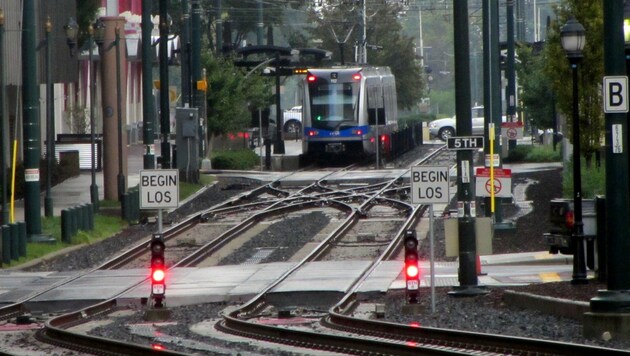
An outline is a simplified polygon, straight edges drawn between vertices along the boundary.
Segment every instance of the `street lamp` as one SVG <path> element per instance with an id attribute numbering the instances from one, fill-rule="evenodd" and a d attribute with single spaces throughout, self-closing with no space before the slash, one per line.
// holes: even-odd
<path id="1" fill-rule="evenodd" d="M 73 53 L 73 49 L 76 45 L 77 43 L 78 29 L 78 25 L 76 21 L 73 17 L 68 18 L 68 23 L 64 26 L 65 34 L 66 32 L 67 43 L 70 50 L 70 54 L 72 57 Z"/>
<path id="2" fill-rule="evenodd" d="M 90 24 L 88 28 L 89 40 L 88 47 L 89 55 L 90 91 L 90 131 L 91 153 L 91 179 L 90 194 L 93 212 L 97 212 L 99 209 L 99 198 L 98 187 L 96 183 L 95 171 L 96 169 L 96 156 L 95 121 L 95 116 L 94 112 L 95 102 L 96 82 L 95 71 L 93 63 L 93 45 L 96 37 L 102 40 L 104 36 L 105 26 L 99 18 L 94 25 Z"/>
<path id="3" fill-rule="evenodd" d="M 577 67 L 583 56 L 582 51 L 586 42 L 585 37 L 585 29 L 572 15 L 561 29 L 560 33 L 562 46 L 571 65 L 572 71 L 573 93 L 573 136 L 573 179 L 574 211 L 573 244 L 575 244 L 573 263 L 573 267 L 572 284 L 584 284 L 588 283 L 586 274 L 584 241 L 582 213 L 581 175 L 580 162 L 579 108 Z"/>

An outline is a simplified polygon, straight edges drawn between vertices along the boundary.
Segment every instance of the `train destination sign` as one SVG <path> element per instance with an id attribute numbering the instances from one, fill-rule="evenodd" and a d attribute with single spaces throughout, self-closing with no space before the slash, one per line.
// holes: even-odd
<path id="1" fill-rule="evenodd" d="M 140 173 L 140 183 L 139 187 L 140 203 L 140 209 L 162 209 L 177 208 L 179 201 L 179 187 L 178 170 L 173 170 L 157 169 L 155 170 L 142 170 Z"/>
<path id="2" fill-rule="evenodd" d="M 447 148 L 453 150 L 471 150 L 480 149 L 484 148 L 484 136 L 460 136 L 458 137 L 451 137 L 447 139 Z"/>
<path id="3" fill-rule="evenodd" d="M 449 174 L 449 167 L 445 166 L 414 166 L 411 171 L 411 196 L 413 204 L 423 204 L 448 203 L 450 199 L 449 194 L 450 179 Z"/>

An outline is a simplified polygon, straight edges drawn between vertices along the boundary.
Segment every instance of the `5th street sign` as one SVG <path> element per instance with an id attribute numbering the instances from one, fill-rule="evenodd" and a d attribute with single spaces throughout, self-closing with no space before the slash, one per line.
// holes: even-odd
<path id="1" fill-rule="evenodd" d="M 468 136 L 470 137 L 463 136 L 460 137 L 451 137 L 447 139 L 447 148 L 453 150 L 469 150 L 482 149 L 484 146 L 484 136 Z"/>

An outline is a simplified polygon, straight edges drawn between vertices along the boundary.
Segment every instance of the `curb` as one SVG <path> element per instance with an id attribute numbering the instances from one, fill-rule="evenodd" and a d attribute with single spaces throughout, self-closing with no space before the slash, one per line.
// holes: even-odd
<path id="1" fill-rule="evenodd" d="M 583 314 L 590 311 L 590 306 L 589 302 L 575 301 L 571 300 L 538 295 L 510 290 L 504 290 L 504 299 L 507 304 L 527 309 L 536 310 L 548 314 L 562 317 L 566 317 L 579 320 L 583 319 Z"/>

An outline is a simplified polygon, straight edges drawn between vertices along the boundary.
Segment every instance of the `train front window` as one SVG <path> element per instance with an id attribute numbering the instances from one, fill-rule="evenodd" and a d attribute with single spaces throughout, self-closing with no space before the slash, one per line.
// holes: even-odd
<path id="1" fill-rule="evenodd" d="M 357 121 L 357 113 L 355 109 L 358 105 L 359 91 L 359 83 L 314 83 L 309 85 L 309 89 L 311 100 L 311 109 L 312 125 L 317 128 L 335 129 L 339 129 L 342 124 L 354 125 Z"/>

